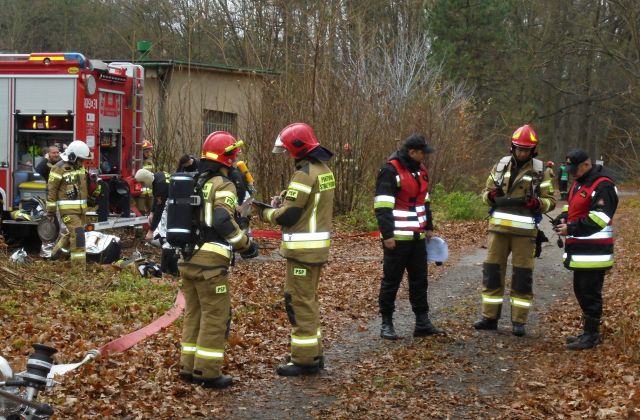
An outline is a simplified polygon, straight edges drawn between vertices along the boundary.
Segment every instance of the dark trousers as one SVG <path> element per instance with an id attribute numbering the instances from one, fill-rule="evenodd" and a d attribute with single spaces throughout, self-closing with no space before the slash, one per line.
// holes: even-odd
<path id="1" fill-rule="evenodd" d="M 600 319 L 602 315 L 603 300 L 602 299 L 602 291 L 605 274 L 605 270 L 575 270 L 573 282 L 574 290 L 575 295 L 584 315 L 594 318 Z"/>
<path id="2" fill-rule="evenodd" d="M 561 199 L 566 199 L 567 197 L 568 191 L 567 193 L 568 185 L 568 181 L 561 181 L 563 180 L 559 181 L 559 188 L 561 195 Z"/>
<path id="3" fill-rule="evenodd" d="M 394 312 L 396 295 L 406 269 L 408 274 L 410 301 L 414 314 L 428 313 L 429 309 L 427 301 L 427 289 L 428 285 L 425 240 L 421 240 L 396 241 L 396 248 L 392 250 L 384 248 L 383 277 L 380 289 L 379 300 L 380 314 L 389 315 Z"/>
<path id="4" fill-rule="evenodd" d="M 101 190 L 100 195 L 96 198 L 97 210 L 97 218 L 98 222 L 108 221 L 109 210 L 110 190 L 108 183 L 101 180 L 100 179 L 99 183 Z"/>

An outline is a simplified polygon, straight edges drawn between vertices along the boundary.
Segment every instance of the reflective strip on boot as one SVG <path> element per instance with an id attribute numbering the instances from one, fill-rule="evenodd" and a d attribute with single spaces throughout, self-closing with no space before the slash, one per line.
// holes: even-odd
<path id="1" fill-rule="evenodd" d="M 504 297 L 499 297 L 482 294 L 482 302 L 486 304 L 502 304 L 504 300 Z"/>
<path id="2" fill-rule="evenodd" d="M 519 298 L 511 297 L 510 301 L 512 306 L 514 306 L 524 308 L 530 308 L 532 305 L 532 301 L 530 300 L 523 299 Z"/>
<path id="3" fill-rule="evenodd" d="M 198 358 L 208 360 L 223 360 L 224 356 L 224 349 L 215 349 L 198 346 L 196 348 L 195 357 Z"/>
<path id="4" fill-rule="evenodd" d="M 299 336 L 291 335 L 291 345 L 299 347 L 311 347 L 319 345 L 319 335 L 313 336 Z"/>
<path id="5" fill-rule="evenodd" d="M 197 348 L 196 343 L 188 343 L 184 342 L 182 343 L 181 344 L 181 354 L 188 355 L 192 355 L 196 353 Z"/>

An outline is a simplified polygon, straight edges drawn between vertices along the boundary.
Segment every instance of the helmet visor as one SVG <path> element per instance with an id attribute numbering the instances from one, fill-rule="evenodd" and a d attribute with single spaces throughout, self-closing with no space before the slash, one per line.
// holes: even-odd
<path id="1" fill-rule="evenodd" d="M 275 141 L 274 146 L 272 150 L 272 153 L 283 153 L 287 151 L 283 144 L 281 140 L 281 139 L 279 134 Z"/>

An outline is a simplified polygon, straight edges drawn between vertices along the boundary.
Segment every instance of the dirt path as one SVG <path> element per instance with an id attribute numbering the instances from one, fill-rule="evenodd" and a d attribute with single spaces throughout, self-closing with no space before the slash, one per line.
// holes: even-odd
<path id="1" fill-rule="evenodd" d="M 479 313 L 479 298 L 481 275 L 481 265 L 487 251 L 483 248 L 471 249 L 438 278 L 430 278 L 429 295 L 432 318 L 435 324 L 446 326 L 450 333 L 448 339 L 439 340 L 441 345 L 438 349 L 459 362 L 445 373 L 439 373 L 429 376 L 435 385 L 434 391 L 455 394 L 464 402 L 452 409 L 451 415 L 455 418 L 476 417 L 478 410 L 511 391 L 510 385 L 519 368 L 512 356 L 526 350 L 528 343 L 550 333 L 538 321 L 542 313 L 553 303 L 571 293 L 570 275 L 561 264 L 562 250 L 556 246 L 556 238 L 546 218 L 541 224 L 550 240 L 543 248 L 543 258 L 537 260 L 534 275 L 535 302 L 527 328 L 527 336 L 519 338 L 511 334 L 509 305 L 504 305 L 503 316 L 497 332 L 477 332 L 470 326 Z M 227 406 L 226 414 L 235 418 L 310 418 L 316 413 L 330 411 L 336 399 L 332 391 L 336 386 L 352 381 L 354 376 L 368 366 L 366 362 L 380 358 L 389 358 L 389 352 L 400 347 L 415 344 L 412 334 L 414 319 L 407 298 L 398 299 L 394 320 L 397 332 L 404 337 L 394 343 L 379 339 L 379 318 L 371 319 L 366 328 L 355 325 L 342 334 L 343 339 L 330 345 L 325 352 L 328 367 L 320 376 L 284 379 L 275 377 L 269 381 L 259 381 L 249 386 L 249 390 L 233 394 L 233 406 Z M 484 411 L 487 416 L 498 415 L 498 412 Z M 467 401 L 475 401 L 473 408 L 467 405 Z"/>

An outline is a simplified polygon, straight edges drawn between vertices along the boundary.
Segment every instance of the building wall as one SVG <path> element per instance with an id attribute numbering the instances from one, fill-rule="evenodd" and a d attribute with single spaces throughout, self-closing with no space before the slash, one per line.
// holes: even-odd
<path id="1" fill-rule="evenodd" d="M 206 110 L 236 114 L 237 130 L 233 134 L 240 138 L 246 137 L 251 109 L 257 109 L 261 99 L 261 87 L 264 82 L 263 76 L 250 74 L 197 69 L 189 71 L 186 66 L 175 66 L 171 69 L 159 67 L 145 69 L 145 136 L 156 143 L 156 159 L 161 167 L 170 170 L 174 168 L 180 156 L 186 153 L 197 155 L 204 139 L 203 119 Z M 161 80 L 164 76 L 165 98 L 161 100 Z"/>

